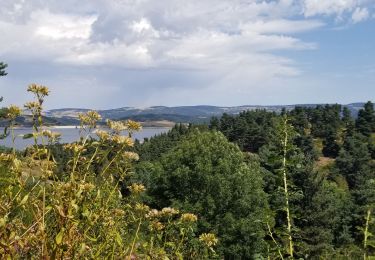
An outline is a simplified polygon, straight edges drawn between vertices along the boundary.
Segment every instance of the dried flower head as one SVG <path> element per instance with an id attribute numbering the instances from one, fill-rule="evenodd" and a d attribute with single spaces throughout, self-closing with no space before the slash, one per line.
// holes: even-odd
<path id="1" fill-rule="evenodd" d="M 117 121 L 107 120 L 107 124 L 110 129 L 117 133 L 121 133 L 120 132 L 128 129 L 127 125 L 120 121 Z"/>
<path id="2" fill-rule="evenodd" d="M 110 136 L 108 132 L 103 130 L 99 130 L 99 129 L 95 131 L 95 133 L 99 138 L 100 140 L 104 141 L 108 140 Z"/>
<path id="3" fill-rule="evenodd" d="M 15 105 L 10 105 L 7 110 L 7 117 L 13 120 L 14 119 L 21 115 L 22 109 Z"/>
<path id="4" fill-rule="evenodd" d="M 132 131 L 140 131 L 142 128 L 141 124 L 132 120 L 127 120 L 126 123 L 127 128 Z"/>
<path id="5" fill-rule="evenodd" d="M 142 213 L 149 212 L 150 209 L 149 206 L 146 205 L 142 203 L 136 203 L 135 208 L 135 210 Z"/>
<path id="6" fill-rule="evenodd" d="M 0 154 L 0 161 L 7 162 L 11 161 L 13 156 L 11 154 L 1 153 Z"/>
<path id="7" fill-rule="evenodd" d="M 34 84 L 30 84 L 28 87 L 27 91 L 30 92 L 31 92 L 37 95 L 42 96 L 48 96 L 50 91 L 49 90 L 46 86 Z"/>
<path id="8" fill-rule="evenodd" d="M 145 191 L 146 189 L 143 184 L 140 184 L 134 183 L 130 186 L 128 186 L 128 190 L 129 189 L 131 193 L 136 194 L 138 194 Z"/>
<path id="9" fill-rule="evenodd" d="M 150 230 L 155 231 L 162 231 L 165 227 L 162 223 L 158 221 L 155 221 L 151 223 L 150 226 Z"/>
<path id="10" fill-rule="evenodd" d="M 30 111 L 40 110 L 41 108 L 40 104 L 38 102 L 34 101 L 30 102 L 25 103 L 24 107 L 27 109 L 32 110 Z"/>
<path id="11" fill-rule="evenodd" d="M 138 154 L 133 152 L 125 151 L 122 155 L 124 159 L 133 160 L 133 161 L 137 161 L 139 160 L 139 156 Z"/>
<path id="12" fill-rule="evenodd" d="M 101 120 L 101 116 L 98 112 L 94 111 L 89 111 L 86 113 L 79 113 L 78 117 L 83 125 L 88 125 L 92 127 L 95 127 L 97 123 L 97 122 Z"/>
<path id="13" fill-rule="evenodd" d="M 161 214 L 164 216 L 168 216 L 168 217 L 179 214 L 179 210 L 169 207 L 165 207 L 167 208 L 163 208 L 161 211 Z"/>
<path id="14" fill-rule="evenodd" d="M 206 246 L 211 247 L 216 245 L 218 241 L 218 240 L 214 234 L 210 233 L 204 233 L 199 236 L 199 240 L 205 244 Z"/>
<path id="15" fill-rule="evenodd" d="M 42 135 L 53 141 L 58 139 L 61 135 L 61 133 L 53 132 L 49 130 L 43 130 L 42 133 Z"/>
<path id="16" fill-rule="evenodd" d="M 184 213 L 186 214 L 182 214 L 181 219 L 180 217 L 181 221 L 186 222 L 196 222 L 198 218 L 197 217 L 195 214 L 189 213 Z"/>
<path id="17" fill-rule="evenodd" d="M 66 144 L 63 146 L 65 150 L 70 150 L 76 153 L 81 152 L 79 151 L 83 151 L 85 150 L 83 145 L 82 145 L 75 143 L 69 143 L 71 144 Z"/>
<path id="18" fill-rule="evenodd" d="M 125 136 L 115 135 L 114 137 L 113 135 L 112 141 L 120 145 L 131 147 L 134 145 L 134 141 L 129 137 Z"/>
<path id="19" fill-rule="evenodd" d="M 146 213 L 146 218 L 158 218 L 161 214 L 161 212 L 155 209 L 153 209 L 149 211 L 147 215 Z"/>

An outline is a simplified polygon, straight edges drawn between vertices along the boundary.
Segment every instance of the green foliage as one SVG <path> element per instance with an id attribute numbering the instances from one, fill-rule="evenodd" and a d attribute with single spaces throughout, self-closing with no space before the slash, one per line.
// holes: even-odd
<path id="1" fill-rule="evenodd" d="M 78 258 L 91 259 L 200 259 L 215 258 L 215 253 L 213 249 L 218 240 L 213 234 L 205 233 L 197 237 L 196 232 L 197 217 L 190 213 L 181 213 L 174 208 L 152 209 L 140 201 L 140 194 L 146 189 L 142 184 L 132 183 L 127 186 L 127 193 L 121 193 L 120 185 L 131 173 L 133 161 L 138 159 L 138 155 L 131 151 L 134 141 L 128 136 L 119 136 L 120 130 L 136 131 L 140 129 L 140 125 L 132 121 L 120 122 L 108 121 L 109 131 L 96 130 L 97 140 L 89 139 L 101 117 L 94 110 L 80 115 L 82 139 L 78 142 L 65 145 L 59 151 L 68 154 L 65 168 L 60 166 L 49 148 L 58 140 L 59 134 L 44 129 L 41 115 L 44 98 L 50 93 L 46 87 L 33 84 L 27 89 L 35 95 L 35 101 L 25 104 L 26 108 L 30 110 L 34 119 L 34 129 L 30 136 L 35 139 L 35 145 L 29 148 L 25 155 L 19 155 L 14 151 L 0 153 L 0 257 L 6 259 L 74 259 Z M 10 131 L 13 135 L 14 121 L 21 111 L 18 107 L 10 106 L 7 115 L 10 120 Z M 38 143 L 38 138 L 42 138 L 42 144 Z"/>
<path id="2" fill-rule="evenodd" d="M 198 232 L 213 232 L 219 236 L 218 252 L 229 258 L 237 258 L 252 259 L 255 254 L 264 252 L 265 245 L 263 241 L 264 231 L 265 212 L 267 205 L 265 194 L 262 190 L 262 180 L 259 169 L 259 165 L 256 160 L 252 159 L 247 162 L 244 156 L 236 145 L 229 143 L 221 133 L 215 132 L 201 132 L 196 130 L 185 137 L 172 149 L 166 153 L 157 161 L 145 164 L 150 180 L 147 185 L 149 195 L 152 199 L 154 205 L 160 208 L 170 206 L 193 212 L 198 215 Z M 139 174 L 144 174 L 145 170 Z"/>
<path id="3" fill-rule="evenodd" d="M 344 248 L 353 243 L 353 239 L 350 234 L 352 211 L 354 207 L 350 194 L 348 191 L 338 187 L 336 183 L 324 179 L 319 185 L 317 190 L 313 196 L 310 205 L 305 213 L 306 219 L 302 230 L 303 234 L 303 255 L 308 256 L 308 258 L 316 259 L 320 256 L 331 256 L 335 254 L 339 254 L 340 248 Z"/>
<path id="4" fill-rule="evenodd" d="M 364 108 L 359 111 L 357 120 L 356 121 L 356 127 L 358 131 L 359 132 L 364 135 L 368 137 L 369 136 L 374 132 L 375 132 L 375 112 L 373 102 L 369 101 L 365 104 Z"/>
<path id="5" fill-rule="evenodd" d="M 5 70 L 6 69 L 8 65 L 2 62 L 0 62 L 0 76 L 6 76 L 7 74 Z"/>
<path id="6" fill-rule="evenodd" d="M 210 128 L 215 129 L 220 131 L 227 137 L 229 141 L 236 143 L 242 150 L 250 152 L 256 152 L 264 145 L 268 142 L 270 136 L 270 132 L 272 128 L 272 119 L 276 115 L 273 113 L 267 112 L 264 110 L 258 110 L 254 111 L 248 111 L 242 112 L 237 116 L 232 116 L 224 113 L 219 122 L 213 118 L 211 121 Z"/>

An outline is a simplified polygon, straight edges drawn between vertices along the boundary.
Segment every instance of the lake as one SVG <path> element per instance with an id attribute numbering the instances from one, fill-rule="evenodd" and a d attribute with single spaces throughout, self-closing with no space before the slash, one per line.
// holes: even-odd
<path id="1" fill-rule="evenodd" d="M 79 129 L 72 127 L 49 127 L 44 129 L 47 129 L 56 132 L 61 133 L 60 143 L 70 143 L 79 140 L 80 136 L 79 133 Z M 13 131 L 17 137 L 15 141 L 15 149 L 21 150 L 25 148 L 30 145 L 34 145 L 34 139 L 32 138 L 28 139 L 24 139 L 21 137 L 25 134 L 32 133 L 32 128 L 18 128 Z M 164 127 L 144 127 L 141 131 L 133 134 L 133 138 L 142 141 L 146 138 L 149 138 L 159 134 L 168 132 L 172 128 Z M 11 136 L 10 136 L 0 141 L 0 146 L 12 147 L 12 143 Z M 0 133 L 3 133 L 4 128 L 0 127 Z M 128 133 L 124 130 L 123 134 L 125 135 Z M 97 135 L 93 134 L 92 136 L 94 137 Z"/>

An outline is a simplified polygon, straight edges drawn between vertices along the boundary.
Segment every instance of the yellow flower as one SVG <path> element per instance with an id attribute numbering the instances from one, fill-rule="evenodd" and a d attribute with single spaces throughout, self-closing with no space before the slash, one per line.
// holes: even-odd
<path id="1" fill-rule="evenodd" d="M 123 154 L 123 158 L 126 159 L 137 161 L 139 160 L 139 155 L 137 153 L 125 151 Z"/>
<path id="2" fill-rule="evenodd" d="M 42 133 L 42 135 L 46 137 L 51 140 L 57 140 L 61 135 L 60 133 L 49 131 L 51 130 L 43 130 Z"/>
<path id="3" fill-rule="evenodd" d="M 198 218 L 197 217 L 196 215 L 189 213 L 184 213 L 186 214 L 182 214 L 181 219 L 181 221 L 188 222 L 196 222 Z"/>
<path id="4" fill-rule="evenodd" d="M 38 102 L 32 101 L 34 102 L 28 102 L 23 106 L 26 108 L 30 110 L 34 110 L 41 109 L 40 104 Z"/>
<path id="5" fill-rule="evenodd" d="M 109 139 L 109 133 L 107 131 L 101 130 L 96 130 L 95 133 L 100 139 L 100 140 L 105 141 Z"/>
<path id="6" fill-rule="evenodd" d="M 150 224 L 150 228 L 151 230 L 160 231 L 164 229 L 165 227 L 161 222 L 157 221 L 154 222 L 153 222 Z"/>
<path id="7" fill-rule="evenodd" d="M 140 184 L 134 183 L 130 186 L 128 186 L 128 188 L 130 191 L 131 192 L 135 194 L 138 194 L 145 191 L 146 189 L 143 184 Z"/>
<path id="8" fill-rule="evenodd" d="M 80 152 L 78 151 L 83 151 L 85 150 L 83 145 L 82 145 L 75 143 L 70 143 L 72 144 L 67 144 L 63 146 L 65 148 L 63 149 L 74 151 L 76 153 Z"/>
<path id="9" fill-rule="evenodd" d="M 128 129 L 134 131 L 140 131 L 142 128 L 141 124 L 137 122 L 131 120 L 127 120 L 126 123 Z"/>
<path id="10" fill-rule="evenodd" d="M 121 121 L 117 121 L 107 120 L 107 124 L 110 129 L 117 133 L 121 133 L 120 132 L 128 129 L 127 125 L 126 125 L 122 122 Z"/>
<path id="11" fill-rule="evenodd" d="M 49 90 L 46 86 L 34 84 L 30 84 L 28 87 L 27 91 L 30 92 L 34 93 L 35 94 L 44 96 L 48 96 L 50 91 Z"/>
<path id="12" fill-rule="evenodd" d="M 79 115 L 78 116 L 82 124 L 87 125 L 94 127 L 95 127 L 97 122 L 101 120 L 101 116 L 98 112 L 94 111 L 89 111 L 86 113 L 79 113 Z"/>
<path id="13" fill-rule="evenodd" d="M 4 161 L 7 162 L 12 160 L 12 155 L 10 154 L 0 153 L 0 161 Z"/>
<path id="14" fill-rule="evenodd" d="M 113 135 L 112 141 L 120 145 L 122 145 L 132 147 L 134 145 L 134 141 L 129 137 L 125 136 L 115 135 L 114 137 Z"/>
<path id="15" fill-rule="evenodd" d="M 218 240 L 214 234 L 210 233 L 204 233 L 199 236 L 199 240 L 205 244 L 206 246 L 211 247 L 216 245 L 218 241 Z"/>
<path id="16" fill-rule="evenodd" d="M 19 106 L 14 105 L 10 105 L 7 110 L 8 114 L 7 112 L 7 117 L 11 119 L 15 119 L 17 117 L 21 115 L 21 108 L 17 107 Z"/>
<path id="17" fill-rule="evenodd" d="M 140 212 L 143 212 L 144 213 L 149 211 L 150 210 L 149 206 L 146 205 L 141 203 L 136 203 L 135 207 L 135 211 L 136 210 Z"/>
<path id="18" fill-rule="evenodd" d="M 150 210 L 146 216 L 146 218 L 158 218 L 161 214 L 161 212 L 155 209 L 151 209 L 153 210 Z"/>
<path id="19" fill-rule="evenodd" d="M 163 208 L 161 212 L 163 214 L 161 215 L 167 216 L 171 216 L 179 214 L 179 211 L 173 208 L 167 207 L 165 208 Z"/>

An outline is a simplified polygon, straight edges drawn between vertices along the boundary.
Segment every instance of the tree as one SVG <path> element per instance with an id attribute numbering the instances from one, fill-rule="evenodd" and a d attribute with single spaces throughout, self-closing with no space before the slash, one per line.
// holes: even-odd
<path id="1" fill-rule="evenodd" d="M 349 137 L 345 140 L 342 148 L 339 153 L 338 157 L 336 159 L 336 166 L 339 173 L 345 177 L 348 183 L 350 189 L 355 189 L 361 184 L 363 180 L 370 179 L 371 177 L 371 156 L 369 152 L 367 143 L 366 142 L 366 138 L 359 134 L 354 135 Z"/>
<path id="2" fill-rule="evenodd" d="M 337 136 L 336 131 L 335 133 L 333 129 L 329 131 L 327 131 L 327 134 L 324 140 L 323 141 L 323 148 L 322 152 L 324 156 L 329 157 L 335 158 L 338 154 L 340 149 L 340 147 L 337 142 Z"/>
<path id="3" fill-rule="evenodd" d="M 267 173 L 265 181 L 265 187 L 266 191 L 269 195 L 269 203 L 271 208 L 275 213 L 275 223 L 274 232 L 277 236 L 276 240 L 280 241 L 284 249 L 283 254 L 291 258 L 296 257 L 295 250 L 295 239 L 297 227 L 295 221 L 297 215 L 301 208 L 300 205 L 303 197 L 303 193 L 301 187 L 303 187 L 306 176 L 307 169 L 304 164 L 305 160 L 304 154 L 294 143 L 296 136 L 296 132 L 289 122 L 289 116 L 285 115 L 277 119 L 274 125 L 274 131 L 272 140 L 266 145 L 261 148 L 259 153 L 262 165 L 265 169 Z"/>
<path id="4" fill-rule="evenodd" d="M 2 62 L 0 62 L 0 76 L 5 76 L 8 74 L 5 72 L 5 68 L 6 69 L 8 65 Z"/>
<path id="5" fill-rule="evenodd" d="M 319 256 L 328 255 L 332 256 L 337 247 L 344 247 L 353 242 L 351 235 L 347 232 L 350 227 L 350 218 L 353 205 L 350 193 L 346 190 L 339 187 L 336 183 L 326 180 L 319 182 L 318 188 L 306 210 L 304 227 L 303 228 L 303 235 L 305 255 L 312 259 L 319 259 Z"/>
<path id="6" fill-rule="evenodd" d="M 356 127 L 358 131 L 362 134 L 366 136 L 370 136 L 372 134 L 371 133 L 375 132 L 375 112 L 373 103 L 369 100 L 364 106 L 364 108 L 359 111 L 357 120 L 356 121 Z"/>
<path id="7" fill-rule="evenodd" d="M 147 166 L 151 180 L 148 184 L 148 193 L 153 199 L 153 204 L 159 208 L 171 206 L 192 212 L 198 215 L 198 232 L 212 232 L 217 234 L 219 238 L 218 251 L 227 259 L 254 259 L 256 254 L 265 252 L 263 224 L 268 206 L 265 194 L 262 189 L 262 180 L 259 168 L 259 163 L 255 160 L 246 161 L 244 155 L 236 145 L 228 142 L 224 135 L 218 132 L 204 132 L 194 131 L 176 145 L 173 149 L 162 155 L 158 162 L 147 162 Z"/>

